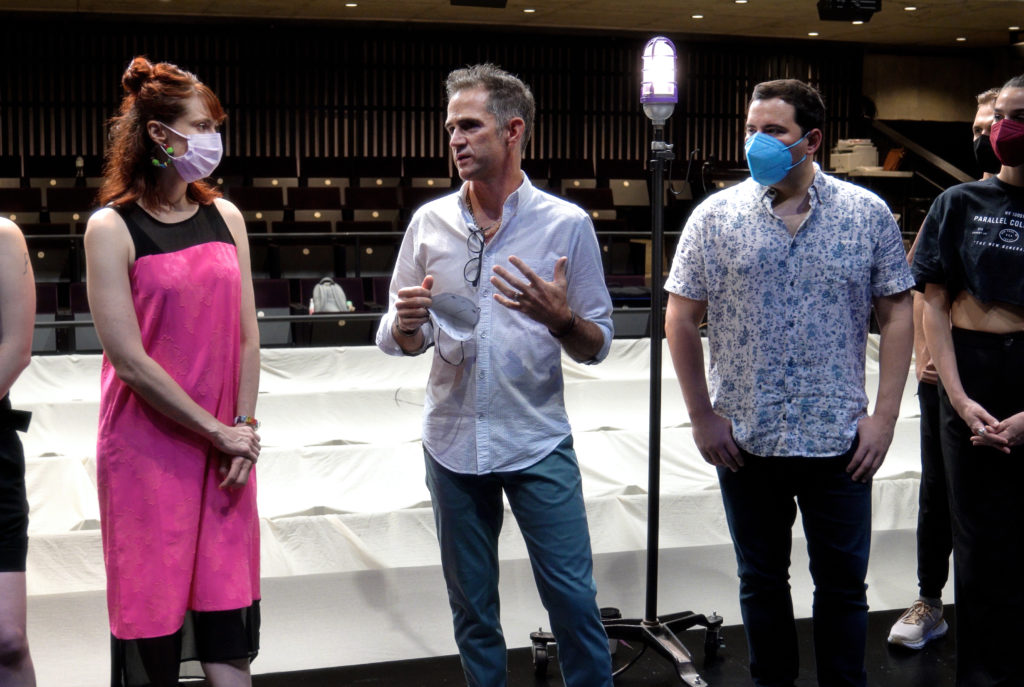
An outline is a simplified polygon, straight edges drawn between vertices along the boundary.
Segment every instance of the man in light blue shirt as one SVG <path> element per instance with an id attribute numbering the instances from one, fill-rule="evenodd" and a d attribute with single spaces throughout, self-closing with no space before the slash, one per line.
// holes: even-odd
<path id="1" fill-rule="evenodd" d="M 524 536 L 538 588 L 558 644 L 562 674 L 568 687 L 611 687 L 610 652 L 596 601 L 590 544 L 580 478 L 563 399 L 562 350 L 581 363 L 597 363 L 607 355 L 612 339 L 611 302 L 604 282 L 601 255 L 591 221 L 582 209 L 533 187 L 521 168 L 521 152 L 531 133 L 535 109 L 532 93 L 519 79 L 489 64 L 452 71 L 446 84 L 449 99 L 446 125 L 453 159 L 464 183 L 459 191 L 424 205 L 414 214 L 401 247 L 391 285 L 389 311 L 381 320 L 376 339 L 381 350 L 392 355 L 414 355 L 435 348 L 426 396 L 423 436 L 426 469 L 457 640 L 467 681 L 471 687 L 501 687 L 506 684 L 506 649 L 499 618 L 497 543 L 503 516 L 503 492 Z"/>
<path id="2" fill-rule="evenodd" d="M 792 527 L 799 504 L 815 587 L 813 614 L 818 684 L 865 686 L 864 656 L 867 614 L 865 581 L 870 541 L 871 479 L 883 461 L 893 435 L 912 350 L 911 277 L 897 226 L 885 204 L 869 191 L 823 174 L 811 158 L 821 146 L 824 106 L 816 90 L 797 80 L 778 80 L 756 85 L 748 108 L 746 154 L 753 178 L 712 196 L 695 209 L 684 228 L 666 287 L 670 294 L 665 326 L 670 349 L 692 424 L 695 442 L 706 462 L 716 466 L 739 567 L 741 608 L 749 646 L 751 674 L 757 686 L 793 687 L 798 675 L 797 643 L 788 581 Z M 880 379 L 874 412 L 868 416 L 865 389 L 865 350 L 872 305 L 880 327 Z M 699 326 L 707 314 L 711 372 L 705 381 Z"/>

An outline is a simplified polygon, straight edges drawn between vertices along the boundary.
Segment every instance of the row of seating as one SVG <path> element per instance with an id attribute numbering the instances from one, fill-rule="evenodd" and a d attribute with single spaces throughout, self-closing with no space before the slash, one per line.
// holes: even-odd
<path id="1" fill-rule="evenodd" d="M 267 317 L 309 314 L 309 304 L 320 277 L 297 279 L 253 279 L 255 299 L 260 325 L 261 346 L 273 346 L 345 344 L 360 345 L 372 343 L 371 329 L 377 318 L 366 316 L 384 311 L 387 303 L 390 276 L 367 279 L 338 277 L 335 281 L 341 285 L 353 307 L 353 316 L 337 317 L 328 322 L 302 321 L 264 321 Z M 86 285 L 83 281 L 64 284 L 36 282 L 36 327 L 33 340 L 33 353 L 96 353 L 102 349 L 92 324 Z"/>
<path id="2" fill-rule="evenodd" d="M 259 278 L 253 280 L 254 292 L 262 347 L 326 345 L 372 345 L 379 315 L 387 308 L 390 276 L 382 275 L 367 278 L 335 277 L 353 308 L 351 313 L 322 317 L 300 317 L 315 314 L 310 312 L 314 289 L 322 278 Z M 97 353 L 102 349 L 92 323 L 85 282 L 62 284 L 36 282 L 36 327 L 33 340 L 33 353 Z M 608 276 L 607 281 L 615 307 L 642 309 L 649 307 L 649 288 L 643 275 Z M 628 319 L 626 313 L 619 317 L 618 336 L 643 336 L 647 314 Z"/>
<path id="3" fill-rule="evenodd" d="M 450 187 L 412 187 L 392 186 L 370 187 L 271 187 L 239 186 L 223 188 L 224 195 L 238 206 L 247 220 L 272 222 L 293 221 L 368 221 L 389 222 L 394 229 L 404 226 L 416 208 L 450 191 Z M 47 188 L 0 188 L 0 214 L 20 224 L 54 224 L 83 222 L 97 206 L 97 189 L 89 187 L 57 187 Z M 561 195 L 587 210 L 594 220 L 625 219 L 641 227 L 647 216 L 646 204 L 642 206 L 622 201 L 612 189 L 604 187 L 569 187 Z"/>
<path id="4" fill-rule="evenodd" d="M 284 187 L 336 185 L 349 186 L 449 186 L 456 177 L 448 157 L 406 157 L 238 156 L 228 154 L 218 168 L 214 180 L 221 185 L 280 186 Z M 102 159 L 96 155 L 27 156 L 0 156 L 0 187 L 29 187 L 97 186 L 102 173 Z M 522 164 L 529 176 L 540 184 L 561 190 L 567 187 L 613 186 L 613 180 L 645 180 L 647 176 L 642 161 L 604 159 L 594 161 L 580 158 L 543 160 L 525 159 Z"/>
<path id="5" fill-rule="evenodd" d="M 341 222 L 332 226 L 329 221 L 279 222 L 249 221 L 250 262 L 254 278 L 313 278 L 327 275 L 361 278 L 390 276 L 404 234 L 386 222 Z M 36 281 L 40 283 L 67 284 L 84 280 L 86 272 L 82 232 L 83 222 L 71 225 L 27 224 L 23 226 Z M 597 220 L 597 238 L 602 250 L 604 273 L 611 276 L 649 273 L 651 261 L 649 234 L 632 231 L 620 220 Z M 664 242 L 664 262 L 670 258 L 678 232 L 671 232 Z"/>

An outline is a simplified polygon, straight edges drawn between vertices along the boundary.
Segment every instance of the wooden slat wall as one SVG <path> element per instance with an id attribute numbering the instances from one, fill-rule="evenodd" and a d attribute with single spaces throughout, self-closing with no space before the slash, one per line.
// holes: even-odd
<path id="1" fill-rule="evenodd" d="M 0 156 L 102 154 L 106 120 L 115 112 L 121 96 L 120 76 L 129 59 L 137 54 L 174 62 L 195 72 L 218 93 L 230 116 L 223 129 L 230 156 L 446 156 L 443 80 L 450 69 L 487 59 L 519 74 L 533 88 L 538 104 L 537 130 L 527 152 L 528 157 L 645 160 L 650 128 L 639 107 L 639 55 L 645 39 L 586 35 L 526 34 L 488 29 L 378 28 L 257 23 L 166 23 L 76 19 L 68 21 L 9 20 L 0 47 Z M 740 42 L 688 42 L 678 39 L 682 99 L 666 130 L 681 159 L 697 148 L 699 159 L 742 161 L 744 107 L 755 82 L 790 76 L 806 80 L 821 88 L 830 114 L 826 144 L 849 135 L 854 116 L 859 114 L 862 54 L 858 48 L 815 45 L 815 51 L 794 49 L 792 42 L 751 45 Z"/>

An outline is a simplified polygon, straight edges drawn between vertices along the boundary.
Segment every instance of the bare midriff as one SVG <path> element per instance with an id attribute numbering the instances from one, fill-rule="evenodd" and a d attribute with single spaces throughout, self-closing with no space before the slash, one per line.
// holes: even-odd
<path id="1" fill-rule="evenodd" d="M 950 318 L 952 325 L 958 328 L 991 333 L 1002 334 L 1024 331 L 1024 307 L 999 302 L 983 303 L 965 290 L 960 292 L 951 305 Z"/>

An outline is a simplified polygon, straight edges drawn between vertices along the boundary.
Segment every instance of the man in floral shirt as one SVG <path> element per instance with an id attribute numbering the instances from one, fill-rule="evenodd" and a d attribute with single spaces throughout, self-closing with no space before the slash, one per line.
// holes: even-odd
<path id="1" fill-rule="evenodd" d="M 788 578 L 793 522 L 800 506 L 814 584 L 814 633 L 818 680 L 821 685 L 865 685 L 864 655 L 867 615 L 865 580 L 870 542 L 871 479 L 883 461 L 893 435 L 912 350 L 911 277 L 897 225 L 883 201 L 869 191 L 825 175 L 811 158 L 822 145 L 824 106 L 816 89 L 794 79 L 757 84 L 748 107 L 745 150 L 752 178 L 712 196 L 697 207 L 684 228 L 666 287 L 670 294 L 666 323 L 668 342 L 701 456 L 718 469 L 725 509 L 738 560 L 741 608 L 749 646 L 751 675 L 758 686 L 793 686 L 798 676 L 797 643 Z M 881 330 L 879 387 L 873 414 L 866 413 L 865 352 L 872 305 Z M 699 326 L 707 314 L 711 372 L 706 382 Z"/>

